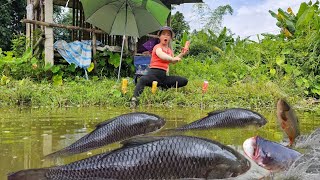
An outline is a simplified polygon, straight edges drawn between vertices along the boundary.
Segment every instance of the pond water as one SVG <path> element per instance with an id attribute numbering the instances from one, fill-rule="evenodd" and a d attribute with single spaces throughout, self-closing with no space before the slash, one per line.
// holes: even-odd
<path id="1" fill-rule="evenodd" d="M 6 179 L 6 175 L 11 172 L 25 169 L 46 167 L 56 165 L 62 165 L 119 147 L 120 146 L 118 142 L 90 152 L 63 158 L 59 158 L 54 161 L 43 160 L 43 156 L 69 145 L 87 133 L 91 132 L 98 123 L 111 118 L 126 113 L 133 111 L 129 109 L 98 107 L 91 107 L 89 108 L 46 109 L 0 109 L 0 179 Z M 269 140 L 280 142 L 285 136 L 276 122 L 276 114 L 275 110 L 255 110 L 267 118 L 268 122 L 264 127 L 260 128 L 246 127 L 248 128 L 226 129 L 220 129 L 200 131 L 190 131 L 183 134 L 202 137 L 210 139 L 216 140 L 226 145 L 230 145 L 240 151 L 244 140 L 255 135 L 259 135 Z M 205 116 L 212 110 L 189 109 L 184 108 L 176 109 L 155 109 L 140 109 L 138 111 L 154 113 L 165 118 L 168 121 L 163 129 L 177 127 L 193 121 Z M 320 126 L 320 112 L 297 112 L 300 122 L 300 126 L 301 134 L 308 134 Z M 165 132 L 158 131 L 155 135 L 165 135 Z"/>

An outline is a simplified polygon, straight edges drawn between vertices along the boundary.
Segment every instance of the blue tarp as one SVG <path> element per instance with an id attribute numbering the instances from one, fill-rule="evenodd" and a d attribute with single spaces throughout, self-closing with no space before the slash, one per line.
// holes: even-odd
<path id="1" fill-rule="evenodd" d="M 81 67 L 79 68 L 87 69 L 90 65 L 92 57 L 92 42 L 91 40 L 83 41 L 76 41 L 69 43 L 63 40 L 59 40 L 54 43 L 54 47 L 65 60 L 70 64 L 72 63 L 76 65 L 76 67 Z"/>

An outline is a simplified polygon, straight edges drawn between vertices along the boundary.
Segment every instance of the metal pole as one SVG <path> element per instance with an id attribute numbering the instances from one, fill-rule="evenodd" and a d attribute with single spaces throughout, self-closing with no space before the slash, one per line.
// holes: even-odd
<path id="1" fill-rule="evenodd" d="M 119 82 L 120 77 L 120 73 L 122 61 L 123 54 L 124 44 L 126 35 L 127 21 L 127 11 L 128 5 L 127 0 L 126 0 L 125 15 L 125 25 L 123 38 L 122 45 L 121 54 L 119 67 L 118 74 L 117 82 Z"/>

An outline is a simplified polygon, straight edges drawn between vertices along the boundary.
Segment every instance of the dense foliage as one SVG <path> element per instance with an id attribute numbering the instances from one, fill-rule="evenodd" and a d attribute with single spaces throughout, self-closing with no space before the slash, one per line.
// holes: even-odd
<path id="1" fill-rule="evenodd" d="M 13 36 L 18 35 L 25 32 L 24 27 L 22 23 L 20 23 L 20 20 L 25 16 L 26 12 L 26 1 L 24 0 L 0 0 L 0 9 L 1 13 L 0 20 L 0 48 L 6 51 L 11 49 L 11 40 L 15 37 Z"/>
<path id="2" fill-rule="evenodd" d="M 290 89 L 298 89 L 306 95 L 319 98 L 320 92 L 320 84 L 319 67 L 320 57 L 319 51 L 320 45 L 319 36 L 320 24 L 318 1 L 314 4 L 310 3 L 302 3 L 300 7 L 299 12 L 295 15 L 289 7 L 287 11 L 279 9 L 277 13 L 270 11 L 271 15 L 279 20 L 277 25 L 282 28 L 280 34 L 275 36 L 267 35 L 259 42 L 255 42 L 247 40 L 234 39 L 226 34 L 226 29 L 223 29 L 220 34 L 216 35 L 211 32 L 205 32 L 201 31 L 191 35 L 192 43 L 190 53 L 191 57 L 174 70 L 178 74 L 182 74 L 191 78 L 200 76 L 204 79 L 216 81 L 223 84 L 231 84 L 237 82 L 265 82 L 272 81 L 286 86 Z M 199 56 L 199 54 L 205 54 L 205 56 Z M 198 73 L 202 71 L 207 73 Z"/>
<path id="3" fill-rule="evenodd" d="M 172 28 L 175 32 L 175 38 L 180 39 L 183 33 L 184 32 L 188 32 L 190 30 L 190 26 L 189 25 L 184 18 L 183 14 L 181 12 L 177 11 L 174 15 L 171 16 L 171 26 Z"/>
<path id="4" fill-rule="evenodd" d="M 187 87 L 178 90 L 158 91 L 156 95 L 151 95 L 148 89 L 141 95 L 141 104 L 160 104 L 168 106 L 178 105 L 183 106 L 198 106 L 202 103 L 207 106 L 237 106 L 241 105 L 253 107 L 266 106 L 273 106 L 276 99 L 280 97 L 290 98 L 296 102 L 300 99 L 319 98 L 320 94 L 320 70 L 319 66 L 320 60 L 320 15 L 320 9 L 317 3 L 302 3 L 297 14 L 290 9 L 285 10 L 279 9 L 277 13 L 270 11 L 270 15 L 278 19 L 277 25 L 282 28 L 278 35 L 263 34 L 257 42 L 246 39 L 234 38 L 225 27 L 215 33 L 215 29 L 207 28 L 190 34 L 181 32 L 181 37 L 174 42 L 175 52 L 179 52 L 186 40 L 192 40 L 189 56 L 170 68 L 170 74 L 175 74 L 187 77 L 190 81 Z M 134 85 L 130 83 L 128 94 L 121 96 L 120 85 L 113 80 L 116 76 L 119 63 L 119 54 L 108 52 L 99 53 L 95 58 L 98 63 L 95 71 L 89 72 L 90 81 L 82 81 L 83 71 L 72 66 L 58 65 L 51 67 L 45 67 L 42 60 L 35 59 L 28 50 L 19 56 L 18 50 L 4 52 L 0 50 L 0 63 L 1 91 L 8 95 L 0 96 L 0 105 L 25 104 L 20 102 L 27 102 L 32 105 L 96 105 L 116 105 L 127 102 L 132 94 Z M 121 77 L 133 77 L 134 71 L 131 58 L 125 58 Z M 203 80 L 209 80 L 209 92 L 204 95 L 200 92 Z M 41 100 L 43 90 L 57 97 L 56 99 Z M 37 91 L 28 91 L 28 86 L 32 86 Z M 228 7 L 224 7 L 219 13 L 225 13 Z M 91 96 L 84 98 L 77 95 L 81 91 L 83 96 Z M 61 91 L 70 92 L 70 94 L 63 95 Z M 89 89 L 97 90 L 89 93 Z M 27 82 L 27 88 L 23 85 Z M 16 86 L 24 90 L 19 90 Z"/>

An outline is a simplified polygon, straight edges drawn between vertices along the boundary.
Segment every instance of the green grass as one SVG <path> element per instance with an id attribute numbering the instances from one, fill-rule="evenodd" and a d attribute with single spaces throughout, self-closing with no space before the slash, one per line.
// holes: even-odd
<path id="1" fill-rule="evenodd" d="M 129 81 L 128 94 L 121 94 L 121 83 L 118 83 L 114 80 L 107 79 L 96 81 L 79 80 L 66 82 L 61 86 L 55 86 L 48 82 L 35 82 L 29 79 L 25 79 L 19 81 L 11 80 L 8 84 L 0 86 L 0 107 L 18 106 L 39 107 L 67 107 L 71 106 L 75 107 L 98 106 L 129 106 L 129 102 L 135 87 L 131 78 Z M 215 108 L 239 107 L 250 108 L 274 108 L 278 98 L 287 98 L 293 104 L 299 103 L 303 98 L 286 93 L 285 89 L 270 81 L 261 83 L 253 82 L 248 83 L 238 82 L 231 85 L 221 85 L 217 82 L 213 81 L 209 81 L 209 87 L 207 93 L 202 94 L 202 80 L 190 80 L 186 87 L 175 89 L 161 90 L 157 90 L 156 94 L 151 94 L 151 88 L 146 87 L 139 100 L 142 107 L 148 106 L 155 107 L 176 107 Z"/>

